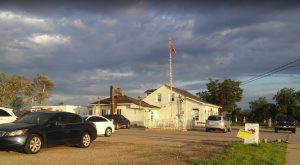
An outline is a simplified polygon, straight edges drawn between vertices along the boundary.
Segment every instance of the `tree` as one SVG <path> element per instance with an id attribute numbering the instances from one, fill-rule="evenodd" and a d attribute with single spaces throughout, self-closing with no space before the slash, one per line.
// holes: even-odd
<path id="1" fill-rule="evenodd" d="M 7 103 L 7 97 L 6 82 L 7 82 L 6 79 L 6 75 L 2 73 L 0 73 L 0 106 L 4 106 L 5 107 Z"/>
<path id="2" fill-rule="evenodd" d="M 199 96 L 205 101 L 218 105 L 222 106 L 222 111 L 229 112 L 230 112 L 234 111 L 237 102 L 239 102 L 242 98 L 242 94 L 243 90 L 240 87 L 240 82 L 229 79 L 225 79 L 223 82 L 219 82 L 219 80 L 215 80 L 209 79 L 210 83 L 206 84 L 207 88 L 207 91 L 203 91 L 196 94 Z"/>
<path id="3" fill-rule="evenodd" d="M 40 105 L 44 104 L 45 100 L 50 97 L 50 93 L 53 89 L 55 85 L 54 86 L 54 82 L 49 79 L 48 76 L 47 76 L 43 74 L 36 74 L 38 75 L 34 78 L 32 86 L 33 88 L 33 95 L 34 101 Z"/>
<path id="4" fill-rule="evenodd" d="M 18 110 L 26 106 L 31 102 L 32 88 L 30 80 L 23 76 L 19 75 L 12 75 L 11 77 L 7 78 L 6 83 L 5 89 L 5 96 L 6 104 L 10 105 L 13 109 Z"/>
<path id="5" fill-rule="evenodd" d="M 251 102 L 249 102 L 249 106 L 252 114 L 253 120 L 253 121 L 257 122 L 261 122 L 266 121 L 274 115 L 273 109 L 272 108 L 272 104 L 268 103 L 265 97 L 262 97 L 257 100 L 255 100 Z"/>
<path id="6" fill-rule="evenodd" d="M 284 88 L 277 92 L 277 94 L 272 98 L 275 100 L 277 108 L 280 113 L 296 116 L 296 114 L 299 114 L 299 102 L 297 98 L 297 93 L 293 90 L 295 89 L 289 88 Z"/>

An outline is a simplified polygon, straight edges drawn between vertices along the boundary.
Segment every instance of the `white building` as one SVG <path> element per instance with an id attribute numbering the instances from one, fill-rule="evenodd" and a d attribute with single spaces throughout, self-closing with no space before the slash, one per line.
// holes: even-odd
<path id="1" fill-rule="evenodd" d="M 157 89 L 147 90 L 145 93 L 148 95 L 142 100 L 147 103 L 160 108 L 155 119 L 152 123 L 149 123 L 148 127 L 153 128 L 159 127 L 181 129 L 191 129 L 197 126 L 204 126 L 206 120 L 209 115 L 215 115 L 219 114 L 219 110 L 220 106 L 214 105 L 203 101 L 198 97 L 184 90 L 177 88 L 173 87 L 172 90 L 172 94 L 171 94 L 169 85 L 163 85 Z"/>
<path id="2" fill-rule="evenodd" d="M 173 88 L 171 97 L 170 91 L 170 87 L 167 85 L 163 85 L 157 89 L 152 89 L 145 92 L 147 96 L 141 100 L 135 99 L 128 96 L 115 96 L 116 114 L 121 114 L 130 120 L 132 125 L 144 126 L 148 128 L 178 129 L 191 129 L 195 127 L 203 127 L 208 116 L 211 115 L 215 115 L 219 114 L 220 106 L 214 105 L 203 101 L 198 97 L 182 89 L 177 88 Z M 88 106 L 89 108 L 90 114 L 99 115 L 103 115 L 110 114 L 110 108 L 111 102 L 109 97 L 105 99 L 100 101 L 96 101 L 92 103 Z"/>
<path id="3" fill-rule="evenodd" d="M 156 116 L 157 112 L 159 109 L 158 107 L 151 105 L 141 100 L 135 99 L 131 97 L 125 95 L 123 96 L 115 96 L 115 102 L 116 108 L 115 113 L 117 114 L 121 114 L 125 117 L 130 120 L 131 124 L 131 125 L 135 125 L 147 127 L 148 123 L 149 120 L 153 120 Z M 107 98 L 102 100 L 93 102 L 88 106 L 91 113 L 95 115 L 101 115 L 103 116 L 107 114 L 111 114 L 110 106 L 111 104 L 110 98 Z"/>
<path id="4" fill-rule="evenodd" d="M 67 105 L 54 105 L 52 106 L 32 106 L 31 111 L 31 112 L 44 111 L 59 111 L 75 113 L 81 115 L 88 115 L 89 113 L 88 109 L 86 109 L 88 108 L 83 106 Z"/>

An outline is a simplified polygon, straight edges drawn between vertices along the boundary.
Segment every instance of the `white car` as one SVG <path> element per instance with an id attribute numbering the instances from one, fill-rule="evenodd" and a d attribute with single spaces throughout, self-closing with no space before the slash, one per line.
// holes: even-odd
<path id="1" fill-rule="evenodd" d="M 0 124 L 8 123 L 13 122 L 17 119 L 17 116 L 14 115 L 16 114 L 14 114 L 12 109 L 1 107 L 0 108 Z"/>
<path id="2" fill-rule="evenodd" d="M 96 125 L 97 133 L 97 135 L 103 135 L 108 137 L 112 135 L 112 134 L 115 130 L 115 128 L 113 122 L 102 116 L 91 115 L 89 116 L 84 116 L 85 120 L 92 122 Z"/>

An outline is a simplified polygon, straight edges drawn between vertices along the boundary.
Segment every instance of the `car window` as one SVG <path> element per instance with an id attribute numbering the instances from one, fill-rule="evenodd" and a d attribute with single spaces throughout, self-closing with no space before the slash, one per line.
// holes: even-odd
<path id="1" fill-rule="evenodd" d="M 221 117 L 219 116 L 210 116 L 209 115 L 208 120 L 217 121 L 221 120 Z"/>
<path id="2" fill-rule="evenodd" d="M 66 115 L 67 114 L 57 114 L 51 121 L 51 122 L 59 124 L 67 124 L 68 123 L 68 119 Z"/>
<path id="3" fill-rule="evenodd" d="M 101 122 L 106 122 L 107 120 L 105 118 L 101 117 L 97 117 L 97 119 Z"/>
<path id="4" fill-rule="evenodd" d="M 91 117 L 87 119 L 89 120 L 88 121 L 94 122 L 98 122 L 99 121 L 97 117 Z"/>
<path id="5" fill-rule="evenodd" d="M 69 114 L 67 115 L 68 117 L 68 123 L 81 123 L 82 122 L 82 118 L 80 116 L 73 114 Z"/>
<path id="6" fill-rule="evenodd" d="M 0 116 L 11 116 L 9 113 L 2 109 L 0 109 Z"/>
<path id="7" fill-rule="evenodd" d="M 277 119 L 277 121 L 294 121 L 294 118 L 291 116 L 278 116 Z"/>
<path id="8" fill-rule="evenodd" d="M 14 122 L 17 123 L 21 123 L 38 124 L 44 124 L 48 122 L 52 117 L 53 116 L 52 114 L 42 113 L 29 113 L 25 115 L 20 118 L 16 121 Z"/>

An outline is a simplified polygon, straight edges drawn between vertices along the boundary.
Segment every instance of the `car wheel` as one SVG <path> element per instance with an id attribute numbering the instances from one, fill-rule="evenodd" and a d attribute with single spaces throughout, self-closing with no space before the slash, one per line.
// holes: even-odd
<path id="1" fill-rule="evenodd" d="M 296 129 L 294 129 L 293 128 L 292 133 L 296 133 Z"/>
<path id="2" fill-rule="evenodd" d="M 110 137 L 112 134 L 112 129 L 110 128 L 106 128 L 105 132 L 105 136 L 108 137 Z"/>
<path id="3" fill-rule="evenodd" d="M 43 145 L 43 141 L 41 137 L 39 135 L 33 134 L 30 136 L 29 137 L 25 145 L 24 152 L 25 150 L 25 153 L 31 154 L 35 154 L 39 152 L 41 149 Z"/>
<path id="4" fill-rule="evenodd" d="M 91 144 L 91 137 L 89 133 L 85 132 L 82 134 L 82 135 L 80 143 L 80 147 L 82 148 L 86 148 L 90 146 L 89 145 Z"/>
<path id="5" fill-rule="evenodd" d="M 209 132 L 210 131 L 207 127 L 206 130 L 206 132 Z"/>
<path id="6" fill-rule="evenodd" d="M 275 133 L 278 133 L 278 129 L 275 128 Z"/>

